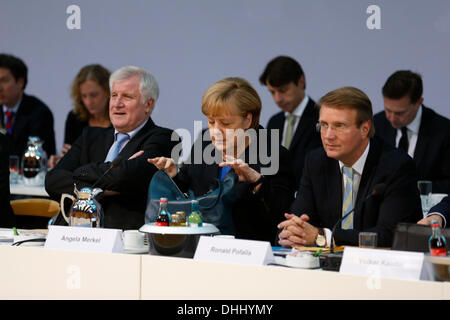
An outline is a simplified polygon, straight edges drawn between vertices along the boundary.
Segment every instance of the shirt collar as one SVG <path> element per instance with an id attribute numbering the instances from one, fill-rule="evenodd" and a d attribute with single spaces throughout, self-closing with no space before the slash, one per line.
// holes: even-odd
<path id="1" fill-rule="evenodd" d="M 297 119 L 298 118 L 301 117 L 301 116 L 309 101 L 309 98 L 306 94 L 305 96 L 301 103 L 296 107 L 292 113 L 286 112 L 284 113 L 286 118 L 291 114 L 295 115 Z"/>
<path id="2" fill-rule="evenodd" d="M 421 105 L 418 110 L 414 119 L 411 123 L 407 125 L 408 130 L 409 130 L 417 134 L 419 133 L 420 126 L 422 114 L 422 105 Z"/>
<path id="3" fill-rule="evenodd" d="M 129 135 L 130 139 L 130 140 L 137 134 L 139 130 L 143 128 L 148 121 L 149 120 L 148 118 L 145 122 L 135 129 L 131 131 L 126 133 L 127 134 Z M 117 139 L 117 135 L 119 132 L 115 129 L 114 136 L 115 141 Z"/>
<path id="4" fill-rule="evenodd" d="M 364 167 L 368 154 L 370 146 L 370 140 L 365 150 L 358 160 L 351 166 L 355 172 L 361 176 L 362 176 L 362 174 Z M 340 161 L 339 160 L 339 164 L 341 172 L 343 172 L 343 170 L 344 164 Z"/>

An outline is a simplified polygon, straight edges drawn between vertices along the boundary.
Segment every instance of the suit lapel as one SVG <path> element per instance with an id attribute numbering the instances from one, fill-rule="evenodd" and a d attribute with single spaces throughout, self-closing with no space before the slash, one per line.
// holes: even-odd
<path id="1" fill-rule="evenodd" d="M 109 128 L 105 131 L 105 136 L 103 142 L 104 140 L 103 147 L 104 153 L 104 157 L 105 159 L 107 155 L 109 151 L 109 150 L 114 142 L 114 133 L 115 131 L 113 127 Z"/>
<path id="2" fill-rule="evenodd" d="M 382 121 L 380 122 L 380 126 L 376 128 L 376 134 L 384 140 L 390 145 L 391 145 L 396 148 L 396 141 L 397 129 L 393 128 L 391 124 L 387 119 L 384 110 L 382 116 Z"/>
<path id="3" fill-rule="evenodd" d="M 26 119 L 28 115 L 30 112 L 27 107 L 28 105 L 29 104 L 25 103 L 28 98 L 24 93 L 14 121 L 12 129 L 12 135 L 14 140 L 18 139 L 19 135 L 25 130 L 23 130 L 26 123 Z"/>
<path id="4" fill-rule="evenodd" d="M 297 128 L 294 133 L 294 137 L 292 139 L 291 146 L 290 144 L 289 149 L 294 149 L 295 145 L 299 143 L 300 139 L 304 134 L 307 128 L 306 127 L 310 121 L 308 115 L 308 107 L 309 109 L 311 102 L 311 98 L 305 108 L 305 109 L 300 117 L 300 119 L 298 123 Z"/>
<path id="5" fill-rule="evenodd" d="M 281 145 L 282 143 L 283 132 L 284 128 L 285 116 L 283 112 L 281 112 L 274 116 L 274 117 L 272 121 L 272 125 L 270 129 L 278 129 L 279 131 L 279 140 Z"/>
<path id="6" fill-rule="evenodd" d="M 381 146 L 376 139 L 371 139 L 370 143 L 369 152 L 366 159 L 358 190 L 357 197 L 355 204 L 354 223 L 354 228 L 362 228 L 362 214 L 364 202 L 368 195 L 372 192 L 371 188 L 373 187 L 373 179 L 381 152 Z"/>
<path id="7" fill-rule="evenodd" d="M 4 118 L 3 105 L 0 105 L 0 118 L 1 128 L 5 128 Z"/>
<path id="8" fill-rule="evenodd" d="M 422 115 L 417 142 L 414 152 L 414 159 L 416 163 L 422 163 L 423 159 L 426 155 L 427 146 L 432 145 L 432 144 L 429 138 L 430 134 L 428 133 L 432 132 L 433 128 L 432 114 L 430 109 L 429 109 L 422 105 L 423 110 L 422 111 Z"/>

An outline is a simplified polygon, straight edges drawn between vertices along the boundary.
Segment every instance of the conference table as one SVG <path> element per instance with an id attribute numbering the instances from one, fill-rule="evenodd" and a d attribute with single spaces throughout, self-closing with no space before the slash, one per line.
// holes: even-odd
<path id="1" fill-rule="evenodd" d="M 301 269 L 278 266 L 258 266 L 213 262 L 145 254 L 101 253 L 59 250 L 40 247 L 28 247 L 0 245 L 0 253 L 2 260 L 0 267 L 0 299 L 110 299 L 151 300 L 155 299 L 172 300 L 280 300 L 343 299 L 348 300 L 377 299 L 450 299 L 450 282 L 398 280 L 394 279 L 380 279 L 380 285 L 374 288 L 368 284 L 368 277 L 352 275 L 346 275 L 331 271 Z"/>

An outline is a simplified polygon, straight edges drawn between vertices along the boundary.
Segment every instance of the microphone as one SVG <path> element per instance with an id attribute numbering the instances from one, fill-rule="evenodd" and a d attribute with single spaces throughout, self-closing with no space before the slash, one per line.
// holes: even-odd
<path id="1" fill-rule="evenodd" d="M 94 188 L 101 179 L 113 168 L 118 166 L 122 160 L 123 158 L 122 156 L 118 155 L 111 163 L 111 165 L 99 178 L 93 185 L 91 188 L 94 189 Z"/>
<path id="2" fill-rule="evenodd" d="M 386 187 L 387 187 L 385 183 L 380 183 L 375 185 L 372 192 L 361 202 L 361 206 L 369 199 L 372 197 L 377 196 L 381 196 L 384 194 Z M 331 234 L 330 252 L 333 253 L 334 251 L 334 243 L 333 238 L 336 227 L 346 218 L 353 212 L 355 211 L 356 207 L 356 206 L 339 219 L 333 227 Z"/>

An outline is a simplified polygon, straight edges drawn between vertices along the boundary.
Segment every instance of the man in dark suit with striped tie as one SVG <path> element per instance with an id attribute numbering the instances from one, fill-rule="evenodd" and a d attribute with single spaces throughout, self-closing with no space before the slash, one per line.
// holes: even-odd
<path id="1" fill-rule="evenodd" d="M 360 231 L 375 232 L 378 236 L 378 246 L 391 247 L 395 229 L 398 222 L 417 222 L 422 216 L 421 204 L 417 184 L 417 176 L 414 161 L 403 152 L 388 145 L 374 136 L 372 105 L 366 94 L 357 88 L 344 87 L 327 93 L 320 101 L 319 126 L 323 147 L 310 152 L 305 161 L 305 166 L 298 193 L 289 213 L 285 214 L 286 220 L 279 224 L 281 231 L 279 235 L 281 245 L 286 246 L 311 245 L 328 246 L 334 241 L 338 245 L 358 245 L 358 236 Z M 333 238 L 330 233 L 337 226 Z"/>
<path id="2" fill-rule="evenodd" d="M 270 61 L 267 65 L 259 80 L 262 85 L 266 86 L 271 94 L 274 101 L 281 110 L 270 118 L 267 127 L 269 129 L 278 129 L 280 136 L 280 143 L 289 150 L 294 164 L 294 172 L 297 188 L 301 177 L 306 154 L 310 151 L 321 146 L 320 136 L 315 129 L 318 118 L 318 109 L 315 107 L 316 103 L 305 93 L 306 83 L 305 76 L 302 68 L 298 62 L 291 57 L 279 56 Z"/>
<path id="3" fill-rule="evenodd" d="M 420 75 L 407 70 L 402 70 L 394 73 L 388 78 L 382 89 L 385 111 L 377 113 L 374 117 L 376 134 L 390 144 L 405 151 L 414 159 L 417 166 L 419 180 L 431 180 L 433 193 L 450 193 L 450 120 L 438 114 L 423 104 L 423 83 Z"/>

